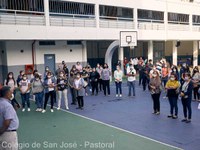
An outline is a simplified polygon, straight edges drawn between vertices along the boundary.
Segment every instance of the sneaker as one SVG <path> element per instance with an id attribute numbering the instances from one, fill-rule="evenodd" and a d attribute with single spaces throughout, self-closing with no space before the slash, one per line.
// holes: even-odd
<path id="1" fill-rule="evenodd" d="M 24 109 L 23 107 L 22 112 L 25 112 L 25 108 Z"/>
<path id="2" fill-rule="evenodd" d="M 185 122 L 187 121 L 187 119 L 183 119 L 180 121 Z"/>
<path id="3" fill-rule="evenodd" d="M 171 118 L 173 117 L 173 115 L 169 115 L 166 117 Z"/>
<path id="4" fill-rule="evenodd" d="M 173 118 L 171 119 L 177 119 L 179 117 L 175 115 L 171 117 Z"/>
<path id="5" fill-rule="evenodd" d="M 122 95 L 121 93 L 119 97 L 122 97 Z"/>
<path id="6" fill-rule="evenodd" d="M 118 97 L 118 94 L 116 94 L 116 97 Z"/>
<path id="7" fill-rule="evenodd" d="M 52 114 L 54 111 L 52 108 L 51 110 Z"/>
<path id="8" fill-rule="evenodd" d="M 157 112 L 156 115 L 160 115 L 160 112 Z"/>
<path id="9" fill-rule="evenodd" d="M 57 110 L 60 110 L 60 107 L 58 107 Z"/>
<path id="10" fill-rule="evenodd" d="M 31 110 L 32 109 L 28 108 L 27 111 L 30 112 Z"/>
<path id="11" fill-rule="evenodd" d="M 69 110 L 69 107 L 66 107 L 66 110 Z"/>
<path id="12" fill-rule="evenodd" d="M 42 113 L 45 113 L 46 111 L 47 110 L 42 110 Z"/>
<path id="13" fill-rule="evenodd" d="M 186 123 L 190 123 L 191 121 L 189 118 L 186 122 Z"/>
<path id="14" fill-rule="evenodd" d="M 41 110 L 38 108 L 37 107 L 36 112 L 39 112 Z"/>
<path id="15" fill-rule="evenodd" d="M 42 112 L 44 110 L 41 108 L 39 108 L 39 112 Z"/>

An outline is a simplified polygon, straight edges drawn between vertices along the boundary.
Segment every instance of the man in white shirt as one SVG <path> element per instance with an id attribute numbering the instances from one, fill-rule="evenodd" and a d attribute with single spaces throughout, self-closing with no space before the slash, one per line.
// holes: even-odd
<path id="1" fill-rule="evenodd" d="M 128 79 L 127 77 L 128 80 L 129 92 L 128 96 L 131 96 L 131 87 L 133 91 L 133 96 L 135 96 L 135 85 L 136 75 L 136 71 L 133 66 L 134 65 L 130 64 L 129 65 L 127 68 L 127 75 Z"/>

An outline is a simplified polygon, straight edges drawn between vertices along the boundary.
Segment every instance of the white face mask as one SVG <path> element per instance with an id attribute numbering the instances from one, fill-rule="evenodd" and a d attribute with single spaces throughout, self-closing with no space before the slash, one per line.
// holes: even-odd
<path id="1" fill-rule="evenodd" d="M 60 77 L 63 77 L 64 75 L 65 74 L 60 74 Z"/>
<path id="2" fill-rule="evenodd" d="M 14 99 L 14 95 L 13 93 L 10 99 L 12 101 Z"/>
<path id="3" fill-rule="evenodd" d="M 188 81 L 189 79 L 189 77 L 185 77 L 185 81 Z"/>
<path id="4" fill-rule="evenodd" d="M 80 78 L 80 76 L 77 76 L 77 78 Z"/>
<path id="5" fill-rule="evenodd" d="M 52 76 L 48 76 L 46 77 L 50 79 L 51 77 Z"/>
<path id="6" fill-rule="evenodd" d="M 36 81 L 39 81 L 39 78 L 36 78 Z"/>
<path id="7" fill-rule="evenodd" d="M 9 74 L 9 78 L 12 78 L 14 76 L 10 75 Z"/>
<path id="8" fill-rule="evenodd" d="M 24 77 L 23 76 L 23 80 L 26 80 L 28 78 Z"/>
<path id="9" fill-rule="evenodd" d="M 157 74 L 152 74 L 153 77 L 157 77 Z"/>
<path id="10" fill-rule="evenodd" d="M 173 81 L 176 79 L 173 77 L 170 78 L 172 82 Z"/>

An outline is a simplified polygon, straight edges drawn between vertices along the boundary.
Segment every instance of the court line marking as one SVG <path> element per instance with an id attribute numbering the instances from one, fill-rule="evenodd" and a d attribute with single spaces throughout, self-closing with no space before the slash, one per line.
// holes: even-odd
<path id="1" fill-rule="evenodd" d="M 138 134 L 124 129 L 117 127 L 114 126 L 100 121 L 84 116 L 73 112 L 71 112 L 67 110 L 61 108 L 60 110 L 64 112 L 66 112 L 73 115 L 89 120 L 95 122 L 106 126 L 109 127 L 125 132 L 130 134 L 135 135 L 142 138 L 158 143 L 162 145 L 168 146 L 169 147 L 174 148 L 178 150 L 185 150 L 178 147 L 165 143 L 161 142 L 157 140 L 155 140 L 151 138 L 141 135 Z M 57 108 L 56 106 L 55 108 Z"/>

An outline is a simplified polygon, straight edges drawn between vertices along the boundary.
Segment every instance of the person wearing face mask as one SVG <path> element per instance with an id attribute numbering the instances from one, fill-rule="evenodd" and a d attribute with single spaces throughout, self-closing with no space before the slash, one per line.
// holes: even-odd
<path id="1" fill-rule="evenodd" d="M 102 83 L 102 78 L 101 73 L 103 69 L 101 65 L 98 63 L 96 69 L 96 70 L 99 74 L 100 76 L 98 80 L 98 90 L 101 91 L 102 91 L 103 84 Z"/>
<path id="2" fill-rule="evenodd" d="M 90 77 L 89 78 L 92 88 L 92 95 L 94 95 L 94 91 L 96 90 L 96 94 L 95 94 L 97 97 L 98 93 L 98 80 L 100 76 L 98 72 L 97 73 L 96 68 L 93 68 L 91 74 L 90 72 Z"/>
<path id="3" fill-rule="evenodd" d="M 199 71 L 198 66 L 195 66 L 193 70 L 192 77 L 193 87 L 193 91 L 194 99 L 192 100 L 196 101 L 200 101 L 200 96 L 198 92 L 199 88 L 200 75 Z"/>
<path id="4" fill-rule="evenodd" d="M 19 88 L 19 83 L 22 79 L 23 74 L 24 76 L 24 71 L 22 69 L 19 73 L 17 80 L 17 84 Z"/>
<path id="5" fill-rule="evenodd" d="M 179 72 L 177 66 L 173 65 L 172 64 L 170 71 L 169 72 L 169 76 L 172 74 L 174 74 L 177 78 L 179 81 Z"/>
<path id="6" fill-rule="evenodd" d="M 63 70 L 63 66 L 64 65 L 60 64 L 59 63 L 58 68 L 55 73 L 56 77 L 58 78 L 60 74 L 60 72 L 61 72 L 65 71 Z"/>
<path id="7" fill-rule="evenodd" d="M 110 95 L 110 80 L 111 72 L 107 64 L 105 62 L 104 67 L 101 73 L 102 78 L 103 86 L 104 95 L 106 96 L 107 94 Z"/>
<path id="8" fill-rule="evenodd" d="M 79 109 L 83 110 L 84 104 L 84 100 L 83 98 L 85 94 L 85 90 L 84 86 L 85 88 L 85 83 L 83 78 L 81 78 L 81 74 L 79 73 L 77 73 L 76 78 L 75 77 L 73 85 L 75 90 L 76 90 L 78 103 L 78 107 L 75 109 Z"/>
<path id="9" fill-rule="evenodd" d="M 167 65 L 168 64 L 164 64 L 162 68 L 161 74 L 161 78 L 164 85 L 164 87 L 165 87 L 168 80 L 168 76 L 169 72 Z"/>
<path id="10" fill-rule="evenodd" d="M 54 112 L 53 108 L 54 104 L 55 92 L 56 81 L 55 80 L 52 76 L 52 73 L 50 72 L 48 72 L 43 84 L 44 84 L 45 97 L 44 108 L 42 112 L 43 113 L 47 112 L 46 111 L 47 102 L 48 102 L 50 96 L 51 104 L 51 110 L 52 114 Z"/>
<path id="11" fill-rule="evenodd" d="M 191 122 L 192 112 L 191 104 L 192 98 L 193 82 L 191 80 L 191 75 L 189 73 L 185 73 L 184 78 L 184 82 L 181 89 L 181 93 L 180 94 L 183 107 L 183 110 L 184 116 L 185 118 L 181 121 L 184 122 L 189 123 Z"/>
<path id="12" fill-rule="evenodd" d="M 49 66 L 45 66 L 45 71 L 43 75 L 43 79 L 45 79 L 47 75 L 48 72 L 50 72 Z"/>
<path id="13" fill-rule="evenodd" d="M 61 71 L 58 78 L 57 79 L 57 84 L 58 100 L 58 106 L 57 110 L 60 110 L 61 104 L 61 100 L 63 97 L 65 104 L 66 111 L 67 110 L 69 110 L 68 103 L 68 97 L 67 93 L 68 89 L 68 81 L 65 75 L 65 72 L 63 71 Z"/>
<path id="14" fill-rule="evenodd" d="M 123 72 L 118 64 L 115 71 L 114 70 L 114 74 L 116 89 L 116 97 L 119 97 L 117 96 L 122 97 L 122 82 Z M 118 94 L 119 91 L 120 94 Z"/>
<path id="15" fill-rule="evenodd" d="M 152 75 L 152 78 L 150 79 L 149 86 L 149 90 L 150 90 L 153 101 L 153 114 L 159 115 L 160 113 L 160 102 L 161 86 L 161 81 L 159 75 L 157 71 L 154 71 Z"/>
<path id="16" fill-rule="evenodd" d="M 22 77 L 22 79 L 19 83 L 19 87 L 21 95 L 22 103 L 22 112 L 26 111 L 25 110 L 26 102 L 28 107 L 28 109 L 26 110 L 30 111 L 30 99 L 29 101 L 30 95 L 30 91 L 31 85 L 29 80 L 28 79 L 27 75 L 25 73 Z"/>
<path id="17" fill-rule="evenodd" d="M 10 149 L 14 150 L 18 150 L 18 139 L 17 130 L 19 126 L 19 120 L 16 112 L 13 107 L 10 103 L 10 98 L 11 100 L 13 90 L 10 89 L 12 88 L 8 86 L 4 86 L 0 91 L 1 95 L 0 100 L 0 149 L 2 150 L 6 149 L 6 150 Z M 1 143 L 4 142 L 5 144 Z"/>
<path id="18" fill-rule="evenodd" d="M 175 74 L 171 74 L 170 78 L 169 79 L 166 84 L 165 88 L 167 89 L 167 96 L 169 100 L 170 108 L 170 115 L 168 115 L 168 119 L 169 118 L 177 119 L 178 117 L 178 107 L 177 103 L 179 91 L 180 84 Z M 174 108 L 175 110 L 175 115 L 174 112 Z"/>
<path id="19" fill-rule="evenodd" d="M 36 111 L 39 112 L 41 112 L 43 107 L 43 103 L 44 89 L 43 82 L 42 82 L 40 77 L 39 74 L 35 74 L 35 75 L 31 83 L 31 86 L 32 92 L 35 97 L 35 99 L 37 107 Z"/>
<path id="20" fill-rule="evenodd" d="M 7 79 L 4 81 L 4 85 L 7 86 L 11 87 L 12 93 L 13 91 L 13 96 L 14 96 L 11 102 L 11 103 L 15 109 L 20 108 L 20 105 L 17 101 L 15 97 L 16 95 L 17 84 L 14 78 L 14 76 L 13 72 L 9 72 L 7 75 Z"/>
<path id="21" fill-rule="evenodd" d="M 133 65 L 131 64 L 133 63 L 129 63 L 129 66 L 127 68 L 127 77 L 129 90 L 128 95 L 130 98 L 131 94 L 131 89 L 133 92 L 133 96 L 135 96 L 135 87 L 136 75 L 136 71 Z"/>

